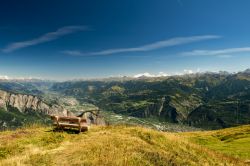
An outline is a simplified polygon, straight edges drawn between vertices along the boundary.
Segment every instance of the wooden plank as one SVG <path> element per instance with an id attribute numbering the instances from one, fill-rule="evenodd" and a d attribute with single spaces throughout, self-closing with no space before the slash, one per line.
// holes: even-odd
<path id="1" fill-rule="evenodd" d="M 81 119 L 80 118 L 66 117 L 59 117 L 58 121 L 61 122 L 66 122 L 79 123 Z"/>
<path id="2" fill-rule="evenodd" d="M 75 120 L 82 119 L 80 117 L 70 116 L 59 116 L 59 120 L 60 119 L 64 120 L 62 119 L 69 120 Z"/>
<path id="3" fill-rule="evenodd" d="M 78 124 L 74 124 L 64 123 L 59 123 L 59 126 L 66 127 L 79 128 L 79 125 Z"/>
<path id="4" fill-rule="evenodd" d="M 69 127 L 76 128 L 80 128 L 78 127 L 85 128 L 89 126 L 87 124 L 79 126 L 78 124 L 74 124 L 64 123 L 59 123 L 59 126 L 64 127 Z"/>
<path id="5" fill-rule="evenodd" d="M 82 122 L 86 122 L 87 120 L 82 118 L 76 117 L 59 117 L 58 121 L 74 122 L 77 123 Z"/>

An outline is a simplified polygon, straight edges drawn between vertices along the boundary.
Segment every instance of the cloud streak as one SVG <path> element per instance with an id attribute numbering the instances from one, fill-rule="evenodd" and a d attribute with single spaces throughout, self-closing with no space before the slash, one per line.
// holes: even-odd
<path id="1" fill-rule="evenodd" d="M 56 31 L 47 33 L 41 36 L 40 37 L 25 41 L 15 42 L 10 44 L 2 50 L 3 52 L 7 53 L 12 52 L 19 49 L 31 46 L 36 45 L 43 43 L 49 42 L 50 41 L 55 40 L 63 36 L 74 33 L 80 31 L 88 30 L 88 27 L 84 26 L 66 26 L 61 28 L 60 28 L 57 30 Z"/>
<path id="2" fill-rule="evenodd" d="M 134 78 L 147 77 L 165 77 L 170 76 L 168 74 L 164 72 L 160 72 L 157 74 L 151 74 L 147 72 L 143 73 L 140 73 L 133 76 Z"/>
<path id="3" fill-rule="evenodd" d="M 224 54 L 224 57 L 229 57 L 231 56 L 227 54 L 231 54 L 238 53 L 250 52 L 250 47 L 239 47 L 237 48 L 229 48 L 225 49 L 211 50 L 195 50 L 187 52 L 184 52 L 180 54 L 183 56 L 218 56 L 223 57 Z"/>
<path id="4" fill-rule="evenodd" d="M 120 48 L 108 49 L 95 52 L 88 52 L 86 53 L 78 51 L 72 50 L 70 50 L 62 51 L 66 54 L 74 56 L 82 56 L 101 55 L 106 55 L 122 53 L 131 52 L 143 52 L 155 50 L 168 47 L 174 46 L 187 44 L 202 41 L 207 40 L 216 39 L 220 38 L 220 36 L 212 35 L 202 35 L 204 36 L 200 36 L 182 37 L 172 38 L 167 40 L 159 41 L 150 44 L 144 45 L 138 47 L 124 48 Z"/>
<path id="5" fill-rule="evenodd" d="M 8 76 L 4 75 L 0 75 L 0 80 L 8 80 L 10 78 Z"/>

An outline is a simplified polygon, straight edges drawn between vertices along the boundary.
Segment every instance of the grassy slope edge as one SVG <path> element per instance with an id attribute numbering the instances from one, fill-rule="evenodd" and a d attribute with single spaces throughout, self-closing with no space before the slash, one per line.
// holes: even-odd
<path id="1" fill-rule="evenodd" d="M 202 145 L 214 150 L 219 151 L 230 156 L 234 156 L 238 158 L 244 159 L 250 161 L 250 125 L 245 125 L 243 126 L 228 128 L 219 130 L 215 130 L 203 132 L 199 131 L 197 132 L 181 133 L 181 135 L 185 136 L 187 139 L 194 143 Z"/>
<path id="2" fill-rule="evenodd" d="M 33 126 L 13 131 L 0 132 L 0 165 L 245 165 L 246 160 L 250 158 L 250 154 L 249 150 L 240 148 L 241 144 L 236 146 L 235 153 L 229 154 L 219 148 L 211 149 L 213 141 L 206 145 L 209 147 L 204 146 L 204 141 L 197 141 L 196 139 L 204 138 L 205 139 L 216 134 L 222 137 L 224 133 L 231 133 L 231 135 L 225 135 L 226 139 L 235 133 L 234 140 L 240 139 L 240 131 L 246 135 L 249 143 L 250 125 L 240 127 L 209 132 L 175 133 L 154 131 L 155 130 L 138 127 L 114 126 L 110 126 L 104 127 L 94 126 L 87 132 L 79 134 L 70 134 L 66 132 L 53 132 L 51 127 Z M 248 155 L 237 155 L 245 152 Z M 218 145 L 216 141 L 215 143 L 216 147 Z"/>

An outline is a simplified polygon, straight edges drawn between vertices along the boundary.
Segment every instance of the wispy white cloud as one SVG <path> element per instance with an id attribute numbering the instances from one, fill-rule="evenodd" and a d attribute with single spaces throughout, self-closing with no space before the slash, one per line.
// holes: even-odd
<path id="1" fill-rule="evenodd" d="M 0 75 L 0 80 L 21 80 L 19 81 L 24 80 L 42 80 L 42 78 L 38 77 L 34 77 L 30 76 L 26 77 L 10 77 L 6 75 Z"/>
<path id="2" fill-rule="evenodd" d="M 62 53 L 74 56 L 82 56 L 83 55 L 80 51 L 74 50 L 64 50 L 66 51 L 62 51 Z"/>
<path id="3" fill-rule="evenodd" d="M 163 77 L 170 76 L 168 74 L 163 72 L 159 72 L 158 74 L 151 74 L 147 72 L 143 73 L 140 73 L 133 76 L 134 78 L 145 77 Z"/>
<path id="4" fill-rule="evenodd" d="M 39 44 L 47 42 L 58 39 L 59 38 L 66 35 L 74 33 L 80 31 L 88 30 L 88 27 L 86 26 L 67 26 L 60 28 L 57 30 L 56 31 L 47 33 L 37 38 L 36 38 L 29 40 L 24 41 L 16 42 L 10 44 L 2 50 L 2 51 L 6 53 L 10 52 L 23 48 Z"/>
<path id="5" fill-rule="evenodd" d="M 246 52 L 250 52 L 250 47 L 239 47 L 237 48 L 229 48 L 225 49 L 211 50 L 195 50 L 187 52 L 180 53 L 182 54 L 180 55 L 187 56 L 216 56 L 226 58 L 233 57 L 230 55 L 229 54 L 241 53 Z"/>
<path id="6" fill-rule="evenodd" d="M 9 79 L 9 77 L 5 75 L 0 75 L 0 79 L 7 80 Z"/>
<path id="7" fill-rule="evenodd" d="M 159 41 L 150 44 L 139 46 L 140 47 L 122 48 L 116 48 L 110 49 L 94 52 L 88 52 L 86 53 L 78 51 L 73 50 L 69 50 L 63 51 L 65 53 L 69 55 L 76 56 L 81 56 L 100 55 L 107 55 L 120 53 L 131 52 L 142 52 L 154 50 L 162 48 L 180 45 L 207 40 L 215 39 L 220 38 L 220 36 L 212 35 L 203 35 L 201 36 L 196 36 L 184 37 L 180 37 L 172 38 L 167 40 Z"/>
<path id="8" fill-rule="evenodd" d="M 184 69 L 184 74 L 193 74 L 195 72 L 192 70 L 188 69 Z"/>
<path id="9" fill-rule="evenodd" d="M 217 55 L 218 58 L 232 58 L 234 56 L 226 54 L 221 54 L 223 55 Z"/>
<path id="10" fill-rule="evenodd" d="M 179 72 L 175 72 L 172 74 L 170 75 L 187 75 L 192 74 L 201 73 L 201 69 L 199 68 L 198 68 L 194 70 L 190 69 L 184 69 L 183 71 Z"/>

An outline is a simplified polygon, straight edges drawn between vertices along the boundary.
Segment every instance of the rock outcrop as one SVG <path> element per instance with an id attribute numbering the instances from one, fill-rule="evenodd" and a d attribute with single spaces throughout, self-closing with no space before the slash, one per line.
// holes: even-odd
<path id="1" fill-rule="evenodd" d="M 99 111 L 83 111 L 80 115 L 76 112 L 72 112 L 67 110 L 62 106 L 61 105 L 53 104 L 50 105 L 46 103 L 41 99 L 36 96 L 30 95 L 20 94 L 16 94 L 0 90 L 0 108 L 4 108 L 2 109 L 8 112 L 3 116 L 8 116 L 9 114 L 7 113 L 13 113 L 12 108 L 13 108 L 21 113 L 25 118 L 18 119 L 17 120 L 15 116 L 4 117 L 0 117 L 0 130 L 5 129 L 9 127 L 14 128 L 23 125 L 29 116 L 32 116 L 32 114 L 37 113 L 41 115 L 51 115 L 68 116 L 81 116 L 86 118 L 88 123 L 91 124 L 101 125 L 105 125 L 105 121 L 103 117 L 101 116 Z M 31 117 L 35 119 L 36 118 L 40 118 L 40 120 L 45 120 L 46 122 L 46 118 L 42 118 L 43 116 L 39 117 Z"/>
<path id="2" fill-rule="evenodd" d="M 20 94 L 15 94 L 0 90 L 0 108 L 3 108 L 8 111 L 8 108 L 11 107 L 15 108 L 22 113 L 24 113 L 28 111 L 36 111 L 43 114 L 48 115 L 67 115 L 68 113 L 68 111 L 61 106 L 57 105 L 51 105 L 51 106 L 47 104 L 37 97 L 36 96 Z"/>
<path id="3" fill-rule="evenodd" d="M 79 114 L 74 114 L 74 116 L 85 118 L 87 119 L 87 123 L 90 124 L 101 125 L 103 125 L 101 126 L 106 125 L 106 123 L 104 117 L 100 114 L 100 110 L 90 110 L 88 111 L 84 111 Z"/>

